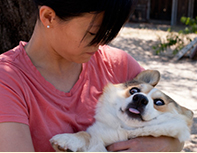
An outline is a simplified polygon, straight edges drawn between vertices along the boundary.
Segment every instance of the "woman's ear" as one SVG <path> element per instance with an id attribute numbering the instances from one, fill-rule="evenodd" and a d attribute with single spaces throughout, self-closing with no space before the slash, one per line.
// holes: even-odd
<path id="1" fill-rule="evenodd" d="M 56 15 L 55 11 L 51 8 L 47 6 L 41 6 L 39 10 L 39 13 L 40 19 L 44 26 L 48 28 L 51 27 L 52 27 L 53 20 L 55 19 Z"/>

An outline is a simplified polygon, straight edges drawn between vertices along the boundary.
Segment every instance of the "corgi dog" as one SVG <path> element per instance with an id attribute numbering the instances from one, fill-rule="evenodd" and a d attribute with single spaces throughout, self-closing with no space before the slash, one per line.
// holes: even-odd
<path id="1" fill-rule="evenodd" d="M 120 84 L 107 84 L 103 91 L 103 93 L 99 99 L 96 109 L 95 118 L 95 122 L 87 130 L 72 134 L 59 134 L 54 136 L 50 141 L 53 147 L 57 151 L 75 151 L 84 152 L 88 151 L 93 152 L 106 152 L 106 146 L 107 146 L 115 142 L 126 140 L 141 136 L 152 136 L 156 137 L 163 136 L 167 136 L 177 138 L 180 142 L 184 142 L 186 140 L 190 138 L 190 128 L 192 124 L 193 116 L 193 112 L 186 108 L 181 106 L 168 96 L 159 90 L 155 88 L 160 78 L 160 73 L 155 70 L 145 70 L 140 73 L 132 80 L 128 82 Z"/>

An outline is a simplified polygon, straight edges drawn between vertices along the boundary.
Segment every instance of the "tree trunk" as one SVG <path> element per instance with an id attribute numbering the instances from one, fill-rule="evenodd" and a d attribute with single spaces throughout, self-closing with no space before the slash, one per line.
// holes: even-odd
<path id="1" fill-rule="evenodd" d="M 32 34 L 36 19 L 36 8 L 34 2 L 31 0 L 0 0 L 0 53 L 2 53 L 10 49 L 11 49 L 19 44 L 19 41 L 29 41 L 31 34 Z"/>

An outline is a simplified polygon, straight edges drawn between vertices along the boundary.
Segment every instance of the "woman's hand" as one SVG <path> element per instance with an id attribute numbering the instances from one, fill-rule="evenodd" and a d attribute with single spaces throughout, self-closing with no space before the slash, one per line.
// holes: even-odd
<path id="1" fill-rule="evenodd" d="M 149 136 L 150 137 L 139 137 L 125 141 L 115 143 L 108 146 L 107 149 L 108 151 L 119 152 L 117 151 L 132 152 L 178 152 L 182 150 L 184 143 L 180 143 L 179 140 L 174 138 L 162 136 L 157 138 Z"/>

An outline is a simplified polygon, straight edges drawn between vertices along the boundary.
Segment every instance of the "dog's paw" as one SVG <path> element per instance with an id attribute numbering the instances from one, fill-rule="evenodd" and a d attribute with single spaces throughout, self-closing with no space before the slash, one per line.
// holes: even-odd
<path id="1" fill-rule="evenodd" d="M 60 152 L 71 151 L 75 152 L 77 151 L 81 151 L 82 147 L 84 146 L 84 142 L 79 139 L 80 138 L 74 135 L 76 134 L 60 134 L 56 135 L 50 139 L 50 144 L 51 142 L 52 146 L 55 150 L 56 151 Z"/>

